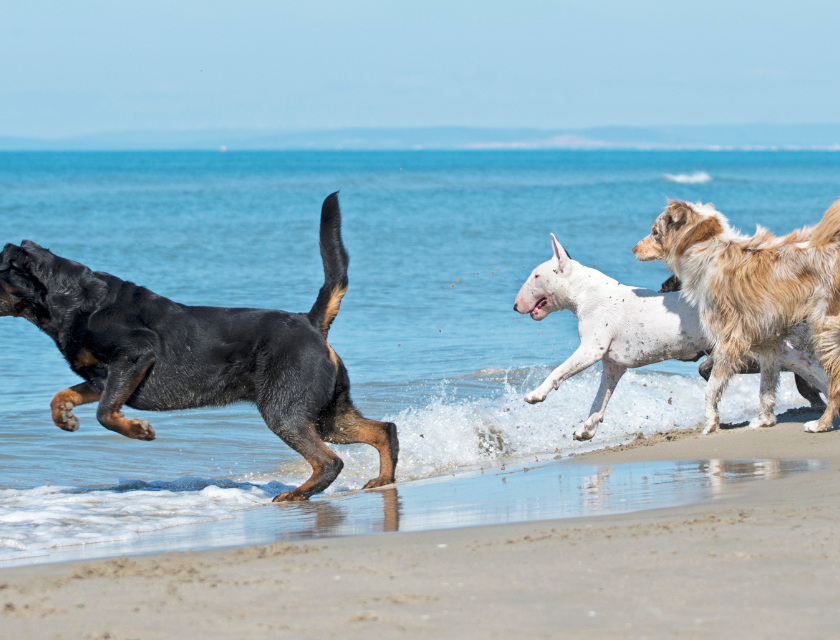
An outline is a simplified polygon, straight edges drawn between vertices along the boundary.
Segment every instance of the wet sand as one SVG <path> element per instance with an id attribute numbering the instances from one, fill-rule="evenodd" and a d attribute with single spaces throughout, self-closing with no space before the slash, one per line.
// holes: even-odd
<path id="1" fill-rule="evenodd" d="M 771 429 L 732 428 L 707 437 L 684 431 L 578 457 L 574 463 L 614 463 L 665 460 L 818 458 L 830 462 L 824 470 L 738 486 L 715 499 L 697 504 L 618 515 L 410 533 L 327 539 L 213 551 L 0 569 L 0 638 L 354 638 L 430 637 L 435 638 L 828 638 L 840 636 L 838 548 L 834 533 L 840 530 L 840 432 L 805 434 L 800 425 L 806 414 L 793 414 Z"/>

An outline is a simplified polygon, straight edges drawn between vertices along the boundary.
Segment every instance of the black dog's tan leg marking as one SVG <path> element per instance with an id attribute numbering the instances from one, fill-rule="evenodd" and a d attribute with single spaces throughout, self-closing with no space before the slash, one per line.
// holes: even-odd
<path id="1" fill-rule="evenodd" d="M 308 422 L 295 429 L 289 428 L 285 425 L 271 425 L 272 430 L 284 440 L 289 446 L 302 455 L 313 468 L 312 476 L 302 485 L 291 491 L 280 494 L 273 499 L 274 502 L 307 500 L 311 496 L 324 490 L 332 483 L 339 474 L 344 466 L 343 462 L 320 438 L 314 424 Z"/>
<path id="2" fill-rule="evenodd" d="M 93 355 L 91 351 L 83 348 L 79 352 L 76 357 L 76 366 L 83 368 L 93 367 L 102 363 L 101 361 Z"/>
<path id="3" fill-rule="evenodd" d="M 399 446 L 395 424 L 390 422 L 382 422 L 364 418 L 356 410 L 352 408 L 336 416 L 332 430 L 325 435 L 325 440 L 332 443 L 343 444 L 363 443 L 368 444 L 376 448 L 380 455 L 380 475 L 364 485 L 365 489 L 379 487 L 394 483 L 395 469 L 398 459 Z"/>
<path id="4" fill-rule="evenodd" d="M 122 407 L 135 391 L 146 375 L 154 360 L 152 356 L 144 356 L 133 362 L 110 363 L 108 375 L 97 412 L 97 418 L 102 426 L 129 438 L 149 441 L 155 438 L 155 431 L 148 422 L 144 420 L 127 419 L 120 411 Z"/>
<path id="5" fill-rule="evenodd" d="M 77 417 L 72 414 L 72 409 L 77 406 L 98 401 L 100 398 L 99 394 L 92 390 L 86 383 L 82 383 L 59 392 L 53 399 L 51 403 L 51 408 L 52 418 L 56 426 L 66 431 L 75 432 L 79 427 L 79 422 Z"/>

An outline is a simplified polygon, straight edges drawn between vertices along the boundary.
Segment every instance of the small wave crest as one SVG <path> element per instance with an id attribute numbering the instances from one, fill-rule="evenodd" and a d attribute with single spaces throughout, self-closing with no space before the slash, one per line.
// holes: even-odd
<path id="1" fill-rule="evenodd" d="M 284 491 L 287 491 L 295 487 L 275 481 L 260 485 L 249 482 L 238 482 L 227 478 L 217 479 L 212 478 L 208 479 L 196 477 L 184 477 L 171 481 L 145 481 L 120 477 L 117 486 L 94 488 L 71 488 L 64 490 L 64 493 L 86 493 L 106 491 L 120 493 L 136 491 L 158 492 L 162 491 L 175 492 L 199 492 L 211 487 L 216 487 L 222 489 L 240 489 L 245 491 L 258 490 L 273 496 Z"/>
<path id="2" fill-rule="evenodd" d="M 688 174 L 664 174 L 663 179 L 669 182 L 684 184 L 704 184 L 712 181 L 712 177 L 708 173 L 700 171 Z"/>
<path id="3" fill-rule="evenodd" d="M 182 478 L 172 481 L 155 481 L 129 480 L 121 478 L 117 486 L 97 489 L 45 486 L 22 490 L 8 489 L 0 491 L 0 561 L 21 558 L 47 555 L 52 548 L 98 542 L 129 542 L 148 532 L 186 525 L 232 518 L 231 512 L 270 502 L 274 495 L 294 487 L 274 481 L 262 486 L 223 479 Z"/>

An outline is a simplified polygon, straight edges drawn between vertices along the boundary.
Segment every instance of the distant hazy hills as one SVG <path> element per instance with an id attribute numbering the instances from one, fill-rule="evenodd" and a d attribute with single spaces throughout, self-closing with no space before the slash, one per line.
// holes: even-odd
<path id="1" fill-rule="evenodd" d="M 598 127 L 576 130 L 559 130 L 524 128 L 437 127 L 412 128 L 354 128 L 289 132 L 264 130 L 130 131 L 92 134 L 50 139 L 0 136 L 0 151 L 41 150 L 119 151 L 124 150 L 305 150 L 518 149 L 805 149 L 840 150 L 840 124 L 776 125 L 757 125 L 668 126 L 664 127 Z"/>

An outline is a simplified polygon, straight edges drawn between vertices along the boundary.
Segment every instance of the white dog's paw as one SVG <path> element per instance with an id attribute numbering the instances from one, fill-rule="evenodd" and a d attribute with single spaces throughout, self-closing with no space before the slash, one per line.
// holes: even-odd
<path id="1" fill-rule="evenodd" d="M 827 428 L 822 428 L 819 420 L 812 420 L 804 423 L 803 427 L 805 432 L 816 433 L 827 431 L 829 430 L 831 425 Z"/>
<path id="2" fill-rule="evenodd" d="M 719 419 L 711 421 L 707 421 L 706 425 L 703 431 L 703 435 L 708 435 L 714 432 L 718 429 L 719 423 Z"/>
<path id="3" fill-rule="evenodd" d="M 771 427 L 777 424 L 776 416 L 771 414 L 770 416 L 762 416 L 760 415 L 752 419 L 749 423 L 749 428 L 756 428 Z"/>
<path id="4" fill-rule="evenodd" d="M 578 441 L 586 441 L 592 439 L 596 432 L 598 426 L 602 420 L 602 416 L 596 413 L 591 416 L 583 425 L 574 432 L 573 438 Z"/>
<path id="5" fill-rule="evenodd" d="M 532 404 L 536 404 L 544 401 L 547 396 L 547 392 L 543 391 L 539 388 L 526 395 L 524 399 L 526 403 Z"/>

